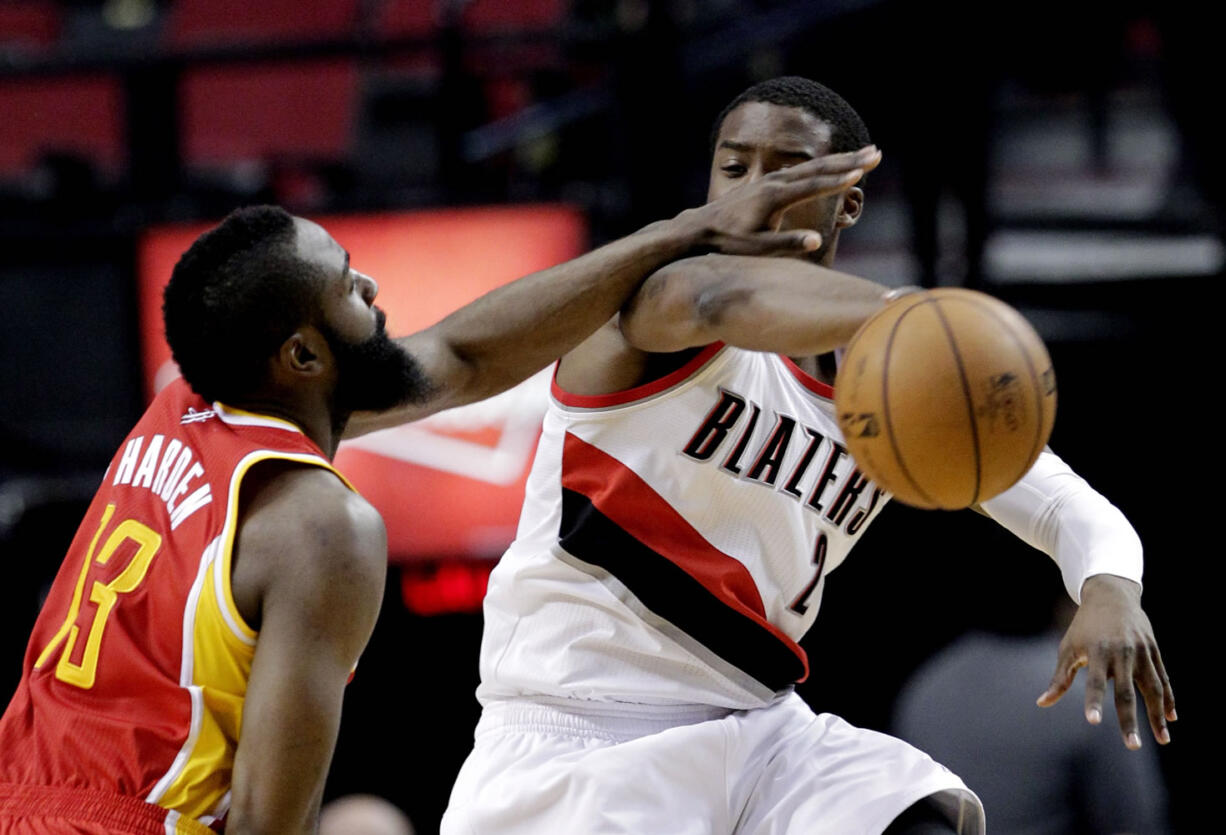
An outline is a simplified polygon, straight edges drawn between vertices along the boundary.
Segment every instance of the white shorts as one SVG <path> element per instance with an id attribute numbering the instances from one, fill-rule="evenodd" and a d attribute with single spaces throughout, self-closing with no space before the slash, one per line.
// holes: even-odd
<path id="1" fill-rule="evenodd" d="M 983 835 L 985 818 L 979 800 L 957 776 L 900 739 L 857 728 L 831 714 L 816 715 L 798 695 L 791 693 L 762 708 L 738 711 L 700 708 L 688 714 L 615 714 L 587 704 L 566 707 L 529 701 L 492 702 L 486 706 L 476 730 L 474 749 L 459 772 L 442 825 L 442 835 L 780 835 L 785 834 L 877 835 L 904 810 L 922 798 L 932 795 L 962 835 Z"/>

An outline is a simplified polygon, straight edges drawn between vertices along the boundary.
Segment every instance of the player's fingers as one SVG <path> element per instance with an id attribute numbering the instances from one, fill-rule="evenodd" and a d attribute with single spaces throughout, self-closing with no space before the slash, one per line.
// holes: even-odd
<path id="1" fill-rule="evenodd" d="M 727 236 L 716 241 L 715 245 L 721 251 L 728 254 L 745 255 L 785 255 L 816 251 L 821 246 L 822 236 L 814 230 L 790 230 L 779 232 L 763 232 L 742 236 Z"/>
<path id="2" fill-rule="evenodd" d="M 775 209 L 787 208 L 801 202 L 846 191 L 863 177 L 864 169 L 857 168 L 846 172 L 816 175 L 789 182 L 780 182 L 767 194 L 767 198 Z"/>
<path id="3" fill-rule="evenodd" d="M 1079 669 L 1087 663 L 1084 655 L 1078 655 L 1066 650 L 1062 647 L 1058 657 L 1056 669 L 1047 688 L 1038 698 L 1036 703 L 1041 707 L 1049 707 L 1057 702 L 1071 686 Z"/>
<path id="4" fill-rule="evenodd" d="M 1102 700 L 1106 698 L 1107 688 L 1107 676 L 1111 661 L 1110 647 L 1100 645 L 1091 650 L 1085 666 L 1085 720 L 1093 726 L 1102 721 Z"/>
<path id="5" fill-rule="evenodd" d="M 1102 717 L 1102 707 L 1105 695 L 1109 664 L 1109 650 L 1105 647 L 1099 647 L 1091 652 L 1087 664 L 1085 706 L 1085 718 L 1091 724 L 1100 724 Z"/>
<path id="6" fill-rule="evenodd" d="M 1149 657 L 1161 682 L 1163 693 L 1163 712 L 1167 721 L 1177 721 L 1177 715 L 1173 690 L 1158 648 L 1154 646 L 1150 648 Z"/>
<path id="7" fill-rule="evenodd" d="M 1126 747 L 1133 751 L 1142 746 L 1137 723 L 1136 688 L 1134 680 L 1135 654 L 1133 647 L 1127 645 L 1116 649 L 1111 662 L 1110 671 L 1114 684 L 1114 698 L 1117 717 Z"/>
<path id="8" fill-rule="evenodd" d="M 1164 715 L 1165 694 L 1162 682 L 1148 653 L 1142 653 L 1138 656 L 1134 674 L 1135 682 L 1143 697 L 1149 721 L 1155 740 L 1160 744 L 1169 744 L 1170 738 Z"/>
<path id="9" fill-rule="evenodd" d="M 883 157 L 880 151 L 875 145 L 869 145 L 855 151 L 824 155 L 797 165 L 791 166 L 777 172 L 778 179 L 786 181 L 799 181 L 818 175 L 839 174 L 853 170 L 859 170 L 863 173 L 867 173 L 878 165 Z"/>

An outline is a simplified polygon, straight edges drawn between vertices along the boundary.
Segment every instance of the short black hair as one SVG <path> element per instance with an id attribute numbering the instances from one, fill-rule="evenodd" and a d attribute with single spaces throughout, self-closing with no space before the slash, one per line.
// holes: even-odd
<path id="1" fill-rule="evenodd" d="M 832 130 L 831 153 L 854 151 L 871 144 L 868 129 L 861 117 L 841 96 L 822 84 L 800 76 L 781 76 L 755 84 L 733 99 L 717 117 L 711 135 L 710 145 L 712 154 L 722 126 L 729 113 L 745 102 L 760 102 L 781 106 L 802 108 L 829 125 Z"/>
<path id="2" fill-rule="evenodd" d="M 252 206 L 232 211 L 220 224 L 198 237 L 177 262 L 163 295 L 163 315 L 166 339 L 182 375 L 195 392 L 209 401 L 235 399 L 255 392 L 266 379 L 266 361 L 299 326 L 318 320 L 320 281 L 318 269 L 297 256 L 295 247 L 297 234 L 293 216 L 277 206 Z"/>

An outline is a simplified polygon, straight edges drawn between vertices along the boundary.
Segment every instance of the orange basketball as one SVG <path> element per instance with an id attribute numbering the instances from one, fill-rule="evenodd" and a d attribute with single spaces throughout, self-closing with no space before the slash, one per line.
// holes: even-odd
<path id="1" fill-rule="evenodd" d="M 1050 358 L 1041 338 L 1014 308 L 984 293 L 958 288 L 941 288 L 903 295 L 866 321 L 847 347 L 836 379 L 835 404 L 846 445 L 862 471 L 901 502 L 921 508 L 960 509 L 988 499 L 1013 486 L 1031 467 L 1050 436 L 1055 416 L 1056 384 Z"/>

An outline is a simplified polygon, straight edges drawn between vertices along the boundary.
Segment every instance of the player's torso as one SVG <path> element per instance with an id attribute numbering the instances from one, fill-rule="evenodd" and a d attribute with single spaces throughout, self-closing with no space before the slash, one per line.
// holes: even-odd
<path id="1" fill-rule="evenodd" d="M 97 790 L 142 799 L 204 822 L 223 815 L 228 802 L 229 774 L 256 637 L 235 606 L 230 588 L 230 559 L 236 525 L 238 485 L 251 465 L 267 458 L 289 458 L 327 466 L 315 446 L 290 424 L 233 411 L 215 411 L 178 381 L 160 395 L 118 450 L 71 546 L 38 619 L 28 647 L 22 682 L 0 725 L 0 782 Z"/>
<path id="2" fill-rule="evenodd" d="M 781 357 L 712 346 L 672 376 L 620 395 L 583 398 L 555 390 L 528 490 L 518 536 L 490 581 L 482 657 L 482 699 L 535 695 L 657 704 L 696 703 L 749 707 L 767 702 L 776 691 L 807 674 L 807 661 L 796 643 L 816 618 L 825 574 L 840 563 L 888 498 L 857 471 L 841 442 L 829 389 Z"/>

